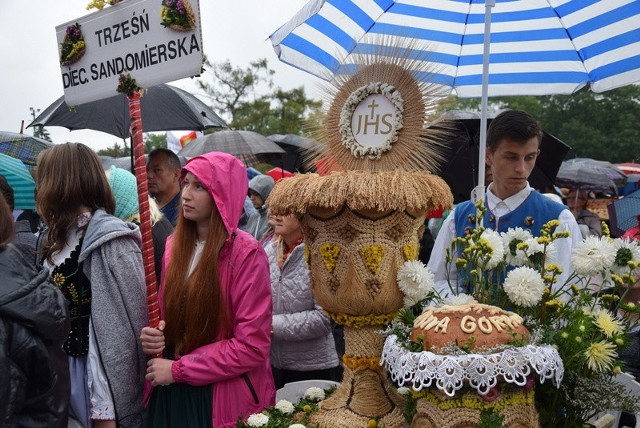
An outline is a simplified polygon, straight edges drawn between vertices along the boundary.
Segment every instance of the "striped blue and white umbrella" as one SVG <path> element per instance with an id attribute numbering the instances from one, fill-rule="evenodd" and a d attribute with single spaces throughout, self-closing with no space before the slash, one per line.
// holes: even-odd
<path id="1" fill-rule="evenodd" d="M 588 84 L 594 92 L 601 92 L 640 81 L 640 0 L 348 0 L 311 0 L 289 21 L 271 35 L 270 39 L 279 58 L 284 62 L 327 80 L 337 74 L 348 73 L 353 70 L 352 54 L 374 54 L 383 51 L 376 43 L 388 43 L 390 38 L 409 39 L 420 42 L 415 45 L 429 52 L 415 52 L 416 58 L 426 58 L 430 64 L 423 79 L 450 87 L 461 97 L 482 97 L 483 117 L 484 124 L 488 96 L 571 94 Z M 480 156 L 484 159 L 485 135 L 480 133 Z M 479 184 L 484 185 L 484 170 L 479 175 Z M 482 170 L 485 162 L 479 162 Z"/>
<path id="2" fill-rule="evenodd" d="M 24 163 L 19 159 L 0 153 L 0 175 L 3 175 L 14 192 L 14 203 L 15 209 L 35 209 L 35 182 L 28 169 Z"/>
<path id="3" fill-rule="evenodd" d="M 589 83 L 597 93 L 640 81 L 640 0 L 497 0 L 491 11 L 490 42 L 489 96 L 571 94 Z M 272 34 L 270 39 L 279 58 L 285 62 L 329 81 L 335 74 L 350 70 L 349 53 L 376 52 L 375 39 L 364 35 L 387 35 L 428 41 L 429 54 L 422 56 L 441 66 L 437 73 L 425 73 L 425 78 L 433 79 L 454 89 L 459 97 L 481 97 L 486 5 L 483 0 L 312 0 L 292 19 Z"/>

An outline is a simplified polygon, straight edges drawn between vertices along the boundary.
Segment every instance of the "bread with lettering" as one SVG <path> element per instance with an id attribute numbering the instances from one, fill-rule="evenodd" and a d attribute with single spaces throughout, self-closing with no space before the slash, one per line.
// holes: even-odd
<path id="1" fill-rule="evenodd" d="M 439 307 L 428 307 L 424 309 L 422 314 L 415 319 L 411 336 L 411 341 L 418 342 L 422 337 L 424 350 L 436 353 L 440 353 L 443 347 L 454 345 L 468 352 L 483 353 L 484 350 L 491 351 L 500 346 L 507 345 L 521 346 L 528 343 L 530 334 L 519 315 L 494 306 L 476 303 L 471 303 L 460 305 L 447 305 Z"/>

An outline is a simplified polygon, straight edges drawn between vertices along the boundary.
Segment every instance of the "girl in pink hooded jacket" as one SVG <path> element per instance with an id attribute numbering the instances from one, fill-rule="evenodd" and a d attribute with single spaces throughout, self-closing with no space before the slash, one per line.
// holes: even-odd
<path id="1" fill-rule="evenodd" d="M 145 398 L 150 401 L 148 427 L 174 427 L 178 426 L 232 428 L 240 417 L 245 417 L 275 403 L 275 391 L 269 359 L 272 308 L 268 261 L 260 244 L 248 234 L 236 228 L 242 211 L 247 188 L 246 168 L 239 160 L 228 154 L 213 152 L 191 159 L 182 170 L 182 203 L 175 232 L 167 241 L 163 264 L 163 278 L 159 293 L 162 320 L 158 329 L 146 327 L 141 332 L 142 349 L 149 355 L 163 354 L 163 358 L 153 358 L 149 361 L 146 378 L 149 383 Z"/>

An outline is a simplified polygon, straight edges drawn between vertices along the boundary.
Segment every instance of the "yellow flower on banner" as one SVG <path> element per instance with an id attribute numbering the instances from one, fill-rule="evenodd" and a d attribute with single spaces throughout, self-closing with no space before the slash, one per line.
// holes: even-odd
<path id="1" fill-rule="evenodd" d="M 418 251 L 417 246 L 415 243 L 411 243 L 406 245 L 403 247 L 403 253 L 405 260 L 405 261 L 416 260 L 417 260 L 418 256 Z"/>
<path id="2" fill-rule="evenodd" d="M 319 250 L 322 259 L 327 269 L 330 273 L 334 271 L 341 251 L 340 247 L 334 244 L 328 243 L 320 245 Z"/>
<path id="3" fill-rule="evenodd" d="M 381 265 L 382 260 L 385 253 L 385 247 L 378 245 L 368 245 L 360 248 L 360 252 L 363 257 L 366 266 L 373 274 L 377 273 Z"/>

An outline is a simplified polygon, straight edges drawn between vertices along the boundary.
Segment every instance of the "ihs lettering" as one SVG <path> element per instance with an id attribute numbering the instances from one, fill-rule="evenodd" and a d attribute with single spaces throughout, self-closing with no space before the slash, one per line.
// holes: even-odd
<path id="1" fill-rule="evenodd" d="M 384 135 L 389 134 L 392 130 L 392 114 L 389 113 L 381 115 L 375 113 L 376 108 L 380 106 L 373 99 L 370 104 L 366 105 L 371 109 L 370 115 L 359 115 L 357 119 L 357 127 L 355 135 L 367 135 L 371 126 L 373 126 L 373 135 L 381 134 Z"/>

